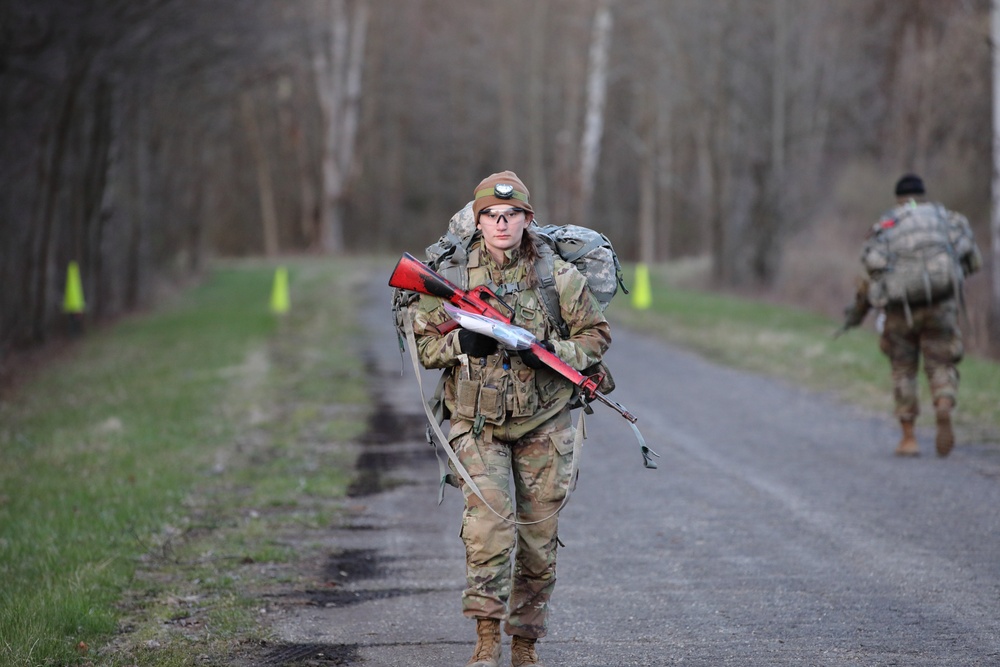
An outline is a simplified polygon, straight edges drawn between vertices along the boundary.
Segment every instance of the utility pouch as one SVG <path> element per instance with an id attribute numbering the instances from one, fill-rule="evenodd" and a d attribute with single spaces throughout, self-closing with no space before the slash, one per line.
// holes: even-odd
<path id="1" fill-rule="evenodd" d="M 508 380 L 506 370 L 502 369 L 500 355 L 491 355 L 480 363 L 471 363 L 463 369 L 456 382 L 456 415 L 461 418 L 471 420 L 482 418 L 487 423 L 496 425 L 501 424 L 505 415 L 505 407 L 504 402 Z M 468 370 L 468 377 L 461 377 Z"/>
<path id="2" fill-rule="evenodd" d="M 498 425 L 502 423 L 505 415 L 504 404 L 504 392 L 500 388 L 492 386 L 482 386 L 479 391 L 478 404 L 478 415 L 483 417 L 487 423 Z"/>
<path id="3" fill-rule="evenodd" d="M 480 383 L 476 380 L 459 378 L 456 383 L 455 416 L 461 419 L 473 420 L 477 413 L 477 400 L 479 392 Z"/>
<path id="4" fill-rule="evenodd" d="M 519 356 L 511 356 L 510 361 L 511 370 L 508 375 L 512 389 L 512 404 L 508 406 L 512 417 L 516 418 L 530 416 L 538 412 L 539 398 L 535 383 L 535 372 L 524 364 Z"/>

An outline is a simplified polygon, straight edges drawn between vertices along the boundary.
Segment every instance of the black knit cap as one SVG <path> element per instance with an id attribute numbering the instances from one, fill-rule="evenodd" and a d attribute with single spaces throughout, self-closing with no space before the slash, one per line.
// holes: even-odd
<path id="1" fill-rule="evenodd" d="M 914 174 L 906 174 L 897 181 L 895 188 L 895 196 L 917 195 L 921 195 L 925 194 L 924 184 L 921 178 Z"/>

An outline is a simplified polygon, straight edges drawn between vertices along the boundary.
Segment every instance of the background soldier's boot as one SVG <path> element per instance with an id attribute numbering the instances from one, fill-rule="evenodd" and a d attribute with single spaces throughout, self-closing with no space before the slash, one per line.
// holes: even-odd
<path id="1" fill-rule="evenodd" d="M 477 618 L 477 631 L 478 639 L 473 654 L 466 667 L 498 667 L 501 651 L 500 621 L 496 619 Z"/>
<path id="2" fill-rule="evenodd" d="M 900 420 L 903 435 L 895 451 L 895 456 L 910 457 L 919 456 L 919 449 L 914 432 L 914 424 L 913 420 Z"/>
<path id="3" fill-rule="evenodd" d="M 935 441 L 937 454 L 941 457 L 946 457 L 951 451 L 954 445 L 955 440 L 951 420 L 951 412 L 954 404 L 950 398 L 940 398 L 935 403 L 937 432 Z"/>
<path id="4" fill-rule="evenodd" d="M 535 647 L 536 639 L 517 636 L 513 636 L 511 646 L 511 663 L 512 667 L 542 667 L 536 652 Z"/>

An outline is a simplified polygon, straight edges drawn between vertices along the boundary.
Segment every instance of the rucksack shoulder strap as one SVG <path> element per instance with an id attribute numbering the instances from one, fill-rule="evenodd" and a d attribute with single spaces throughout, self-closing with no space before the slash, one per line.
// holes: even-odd
<path id="1" fill-rule="evenodd" d="M 468 270 L 471 248 L 479 233 L 466 237 L 461 237 L 449 230 L 436 245 L 446 248 L 430 266 L 451 282 L 463 289 L 468 289 Z"/>
<path id="2" fill-rule="evenodd" d="M 555 252 L 549 244 L 543 241 L 537 244 L 540 257 L 535 261 L 535 271 L 539 281 L 539 292 L 544 309 L 551 324 L 558 330 L 561 337 L 565 339 L 569 337 L 568 327 L 562 318 L 559 296 L 555 281 Z"/>

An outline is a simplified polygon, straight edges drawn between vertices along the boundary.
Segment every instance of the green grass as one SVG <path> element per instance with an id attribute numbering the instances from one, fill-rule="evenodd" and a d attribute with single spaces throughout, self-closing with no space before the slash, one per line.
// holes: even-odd
<path id="1" fill-rule="evenodd" d="M 821 391 L 830 392 L 840 399 L 889 414 L 892 410 L 892 392 L 888 362 L 878 348 L 878 337 L 872 327 L 873 315 L 863 326 L 835 339 L 832 334 L 842 323 L 808 311 L 718 294 L 677 287 L 676 267 L 662 265 L 649 268 L 653 306 L 646 310 L 634 309 L 631 295 L 618 294 L 607 313 L 612 320 L 695 351 L 708 358 L 721 363 L 782 378 Z M 997 398 L 1000 394 L 1000 363 L 968 356 L 960 365 L 961 381 L 956 421 L 973 437 L 996 440 L 1000 435 L 1000 413 L 997 409 Z M 926 379 L 921 377 L 924 408 L 921 421 L 932 422 Z M 634 266 L 627 268 L 626 284 L 634 288 Z"/>
<path id="2" fill-rule="evenodd" d="M 267 310 L 274 267 L 262 264 L 220 266 L 203 285 L 184 294 L 158 314 L 130 319 L 110 329 L 87 334 L 68 359 L 51 365 L 0 406 L 0 580 L 0 664 L 25 666 L 85 663 L 84 647 L 99 646 L 117 632 L 126 612 L 138 623 L 151 622 L 158 611 L 137 600 L 154 597 L 179 586 L 141 577 L 151 558 L 177 566 L 176 576 L 198 581 L 198 593 L 214 592 L 212 627 L 247 628 L 253 621 L 229 565 L 287 560 L 294 554 L 274 539 L 275 527 L 264 520 L 241 520 L 244 508 L 299 507 L 302 497 L 343 495 L 352 461 L 343 451 L 312 451 L 301 442 L 348 440 L 365 428 L 366 384 L 353 342 L 358 338 L 352 312 L 351 265 L 302 261 L 291 265 L 292 311 L 280 317 Z M 169 664 L 172 650 L 160 650 L 154 658 L 128 659 L 127 664 Z M 305 525 L 328 519 L 329 508 L 299 518 Z M 225 555 L 205 558 L 204 549 Z"/>

